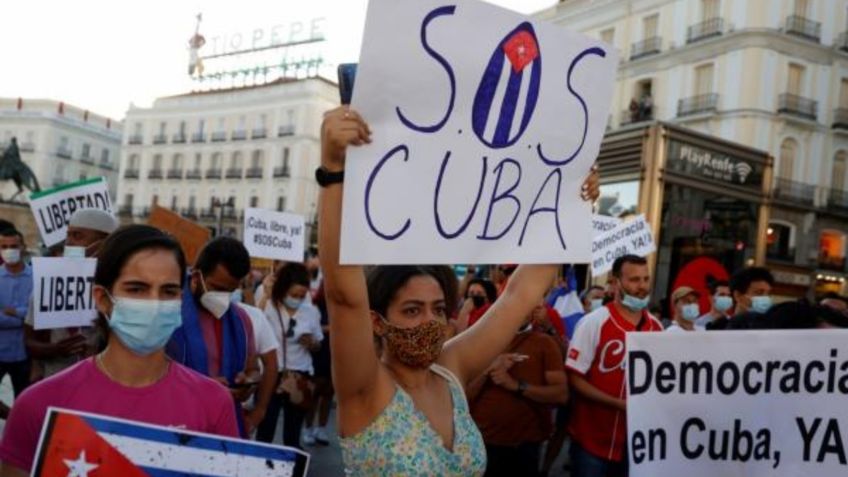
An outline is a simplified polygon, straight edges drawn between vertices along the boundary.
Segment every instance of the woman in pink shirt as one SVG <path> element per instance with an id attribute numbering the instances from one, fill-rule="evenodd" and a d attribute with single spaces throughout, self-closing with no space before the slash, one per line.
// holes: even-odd
<path id="1" fill-rule="evenodd" d="M 220 384 L 168 359 L 163 349 L 175 328 L 181 324 L 181 278 L 185 276 L 186 262 L 179 245 L 174 239 L 155 228 L 142 225 L 133 225 L 119 228 L 103 244 L 94 278 L 93 296 L 102 320 L 99 324 L 108 326 L 108 345 L 103 352 L 29 388 L 15 402 L 0 441 L 0 477 L 13 477 L 29 475 L 47 408 L 53 406 L 155 424 L 233 437 L 238 435 L 233 403 L 227 390 Z"/>

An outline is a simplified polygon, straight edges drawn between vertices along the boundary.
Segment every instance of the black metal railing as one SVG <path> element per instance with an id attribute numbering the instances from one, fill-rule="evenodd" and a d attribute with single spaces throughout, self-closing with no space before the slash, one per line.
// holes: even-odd
<path id="1" fill-rule="evenodd" d="M 112 164 L 108 162 L 105 162 L 101 161 L 98 165 L 99 168 L 106 170 L 114 170 L 114 168 Z"/>
<path id="2" fill-rule="evenodd" d="M 202 177 L 201 170 L 199 169 L 192 169 L 187 171 L 185 176 L 187 180 L 200 180 Z"/>
<path id="3" fill-rule="evenodd" d="M 845 52 L 848 52 L 848 32 L 844 32 L 839 34 L 834 44 L 834 47 Z"/>
<path id="4" fill-rule="evenodd" d="M 154 136 L 153 140 L 153 144 L 164 144 L 167 142 L 167 138 L 165 134 L 158 134 Z"/>
<path id="5" fill-rule="evenodd" d="M 226 171 L 226 178 L 231 179 L 229 178 L 234 178 L 241 179 L 243 174 L 243 169 L 241 168 L 228 168 Z"/>
<path id="6" fill-rule="evenodd" d="M 282 126 L 279 126 L 278 131 L 278 137 L 281 137 L 294 135 L 295 129 L 293 125 L 286 125 Z"/>
<path id="7" fill-rule="evenodd" d="M 835 129 L 848 129 L 848 108 L 836 108 L 834 110 L 832 128 Z"/>
<path id="8" fill-rule="evenodd" d="M 263 176 L 263 169 L 258 167 L 252 167 L 247 169 L 246 174 L 246 178 L 250 178 L 253 179 L 258 178 L 262 178 Z"/>
<path id="9" fill-rule="evenodd" d="M 148 173 L 148 179 L 161 179 L 163 178 L 163 174 L 161 169 L 150 169 Z"/>
<path id="10" fill-rule="evenodd" d="M 815 185 L 803 183 L 777 177 L 773 193 L 775 199 L 780 199 L 810 206 L 814 205 L 815 193 Z"/>
<path id="11" fill-rule="evenodd" d="M 215 210 L 212 208 L 204 208 L 200 210 L 200 217 L 206 219 L 216 218 L 215 217 Z"/>
<path id="12" fill-rule="evenodd" d="M 138 134 L 134 134 L 129 136 L 128 140 L 128 144 L 135 145 L 142 144 L 143 140 L 142 135 Z"/>
<path id="13" fill-rule="evenodd" d="M 719 95 L 716 93 L 709 93 L 686 98 L 678 100 L 678 117 L 708 112 L 713 112 L 717 110 Z"/>
<path id="14" fill-rule="evenodd" d="M 654 120 L 653 110 L 647 111 L 636 109 L 633 110 L 626 110 L 622 111 L 620 119 L 620 124 L 621 126 Z"/>
<path id="15" fill-rule="evenodd" d="M 845 257 L 838 257 L 828 256 L 820 253 L 818 259 L 818 268 L 825 270 L 842 272 L 845 269 L 846 261 Z"/>
<path id="16" fill-rule="evenodd" d="M 790 93 L 785 93 L 780 95 L 779 94 L 778 109 L 778 113 L 785 113 L 799 116 L 816 121 L 817 113 L 817 101 Z"/>
<path id="17" fill-rule="evenodd" d="M 220 179 L 222 176 L 222 172 L 220 168 L 211 168 L 206 170 L 205 178 L 208 179 Z"/>
<path id="18" fill-rule="evenodd" d="M 632 44 L 631 51 L 630 60 L 635 60 L 635 59 L 658 53 L 661 51 L 662 39 L 661 37 L 655 36 Z"/>
<path id="19" fill-rule="evenodd" d="M 183 175 L 183 171 L 180 169 L 169 169 L 167 172 L 167 178 L 170 179 L 182 179 Z"/>
<path id="20" fill-rule="evenodd" d="M 192 219 L 197 219 L 198 215 L 198 210 L 194 207 L 187 207 L 181 209 L 181 214 L 185 217 Z"/>
<path id="21" fill-rule="evenodd" d="M 175 144 L 185 143 L 186 141 L 186 135 L 182 133 L 177 133 L 172 136 L 172 143 Z"/>
<path id="22" fill-rule="evenodd" d="M 70 149 L 69 148 L 59 147 L 56 152 L 56 155 L 61 158 L 67 159 L 71 159 L 72 157 L 72 153 Z"/>
<path id="23" fill-rule="evenodd" d="M 829 190 L 828 199 L 828 209 L 845 213 L 848 213 L 848 191 L 841 189 L 837 189 L 833 188 Z"/>
<path id="24" fill-rule="evenodd" d="M 120 206 L 118 211 L 118 215 L 122 217 L 131 217 L 133 212 L 133 208 L 132 205 L 123 205 L 121 206 Z"/>
<path id="25" fill-rule="evenodd" d="M 789 34 L 795 35 L 812 41 L 819 42 L 821 35 L 821 23 L 809 19 L 798 15 L 793 15 L 786 18 L 785 32 Z"/>
<path id="26" fill-rule="evenodd" d="M 277 178 L 282 177 L 290 177 L 290 168 L 286 167 L 275 167 L 273 173 L 273 177 Z"/>
<path id="27" fill-rule="evenodd" d="M 83 155 L 80 157 L 80 161 L 85 164 L 93 165 L 95 162 L 93 157 L 89 155 Z"/>
<path id="28" fill-rule="evenodd" d="M 244 130 L 237 130 L 232 132 L 231 140 L 242 140 L 246 139 L 246 131 Z"/>
<path id="29" fill-rule="evenodd" d="M 19 147 L 20 152 L 34 152 L 35 148 L 35 147 L 34 143 L 30 142 L 22 142 Z"/>
<path id="30" fill-rule="evenodd" d="M 697 24 L 688 27 L 687 32 L 687 43 L 692 43 L 712 37 L 722 35 L 724 27 L 724 19 L 719 17 L 706 20 Z"/>
<path id="31" fill-rule="evenodd" d="M 219 142 L 226 141 L 226 136 L 227 136 L 225 131 L 216 131 L 218 132 L 213 132 L 211 135 L 211 141 L 214 142 Z"/>
<path id="32" fill-rule="evenodd" d="M 129 179 L 138 179 L 139 177 L 139 170 L 137 169 L 126 169 L 124 173 L 124 178 Z"/>
<path id="33" fill-rule="evenodd" d="M 793 263 L 795 260 L 795 256 L 796 252 L 795 248 L 789 248 L 786 252 L 780 251 L 774 251 L 767 248 L 767 252 L 766 255 L 767 259 L 781 261 L 787 263 Z"/>
<path id="34" fill-rule="evenodd" d="M 204 133 L 200 132 L 197 132 L 192 134 L 191 138 L 191 142 L 194 143 L 200 143 L 205 142 L 205 137 Z"/>
<path id="35" fill-rule="evenodd" d="M 254 139 L 261 139 L 266 138 L 267 134 L 266 128 L 262 127 L 264 128 L 256 128 L 252 130 L 251 134 L 251 138 Z"/>

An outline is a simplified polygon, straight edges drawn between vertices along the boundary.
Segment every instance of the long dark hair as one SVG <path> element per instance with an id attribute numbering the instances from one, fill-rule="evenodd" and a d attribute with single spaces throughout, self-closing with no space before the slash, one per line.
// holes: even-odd
<path id="1" fill-rule="evenodd" d="M 468 298 L 468 291 L 472 285 L 478 285 L 482 287 L 485 293 L 487 299 L 489 303 L 494 303 L 497 298 L 497 289 L 494 283 L 489 280 L 481 278 L 475 278 L 470 280 L 466 289 L 466 298 Z"/>
<path id="2" fill-rule="evenodd" d="M 444 293 L 448 316 L 452 315 L 456 305 L 458 293 L 457 279 L 452 269 L 447 266 L 376 266 L 369 270 L 367 276 L 367 285 L 370 308 L 385 317 L 389 305 L 396 295 L 399 289 L 406 285 L 410 279 L 419 276 L 429 276 L 435 279 Z"/>
<path id="3" fill-rule="evenodd" d="M 276 274 L 276 278 L 270 295 L 272 302 L 275 306 L 279 306 L 283 302 L 291 287 L 295 285 L 300 285 L 309 287 L 310 283 L 310 277 L 307 269 L 304 264 L 296 262 L 286 264 L 279 268 Z"/>

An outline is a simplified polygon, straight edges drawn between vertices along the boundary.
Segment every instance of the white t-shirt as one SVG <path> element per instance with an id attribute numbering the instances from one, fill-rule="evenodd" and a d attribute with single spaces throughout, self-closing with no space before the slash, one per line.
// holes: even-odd
<path id="1" fill-rule="evenodd" d="M 278 352 L 278 363 L 281 370 L 286 369 L 305 372 L 310 374 L 314 372 L 311 353 L 297 341 L 300 337 L 306 334 L 311 334 L 316 341 L 322 341 L 324 337 L 321 327 L 320 311 L 314 306 L 304 302 L 293 317 L 294 330 L 292 336 L 284 338 L 286 355 L 284 360 L 282 345 Z M 269 300 L 264 310 L 275 336 L 282 339 L 288 330 L 290 316 L 284 307 L 275 308 Z"/>
<path id="2" fill-rule="evenodd" d="M 672 323 L 665 331 L 668 332 L 686 332 L 691 330 L 686 330 L 681 327 L 676 323 Z M 696 323 L 695 322 L 693 331 L 705 331 L 705 327 Z"/>
<path id="3" fill-rule="evenodd" d="M 273 351 L 279 351 L 281 346 L 278 339 L 265 314 L 258 308 L 242 303 L 238 303 L 237 306 L 241 307 L 247 314 L 250 318 L 253 327 L 255 343 L 259 354 L 264 354 Z"/>

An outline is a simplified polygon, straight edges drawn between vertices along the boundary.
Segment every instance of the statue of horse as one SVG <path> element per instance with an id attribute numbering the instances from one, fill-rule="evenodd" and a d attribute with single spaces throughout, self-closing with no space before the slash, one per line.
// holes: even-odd
<path id="1" fill-rule="evenodd" d="M 19 191 L 13 195 L 10 200 L 14 200 L 19 195 L 24 192 L 24 188 L 28 189 L 32 192 L 37 192 L 41 190 L 37 179 L 32 171 L 21 159 L 16 137 L 11 137 L 11 143 L 5 150 L 0 158 L 0 181 L 13 180 Z"/>

